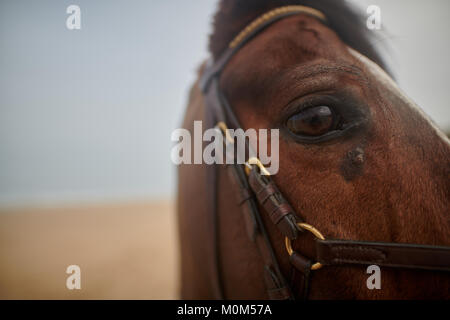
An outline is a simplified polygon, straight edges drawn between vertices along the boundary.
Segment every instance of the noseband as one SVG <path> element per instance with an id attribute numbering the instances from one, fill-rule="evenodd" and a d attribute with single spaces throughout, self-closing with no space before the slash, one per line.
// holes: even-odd
<path id="1" fill-rule="evenodd" d="M 351 240 L 327 239 L 314 227 L 306 223 L 293 209 L 277 187 L 258 158 L 249 158 L 245 165 L 235 163 L 225 165 L 234 187 L 238 191 L 239 201 L 248 236 L 258 249 L 264 263 L 264 277 L 268 295 L 272 299 L 307 299 L 310 273 L 325 266 L 336 265 L 373 265 L 402 268 L 450 271 L 450 247 L 413 244 L 355 241 Z M 269 11 L 255 20 L 236 36 L 224 53 L 214 62 L 210 62 L 205 69 L 200 80 L 200 87 L 205 96 L 206 108 L 205 117 L 208 129 L 214 127 L 221 131 L 225 145 L 233 144 L 234 140 L 228 133 L 228 128 L 238 129 L 242 127 L 218 84 L 221 73 L 229 61 L 245 44 L 271 24 L 286 17 L 297 14 L 309 14 L 326 24 L 326 17 L 314 8 L 296 5 L 282 7 Z M 217 165 L 210 165 L 207 170 L 207 203 L 213 226 L 212 243 L 214 247 L 214 271 L 215 275 L 214 290 L 217 299 L 224 299 L 220 267 L 218 244 L 217 191 L 218 187 L 217 176 Z M 262 218 L 262 212 L 266 214 L 284 237 L 289 260 L 293 267 L 290 282 L 287 281 L 281 270 Z M 313 260 L 293 250 L 291 243 L 306 232 L 311 232 L 315 238 L 316 255 Z"/>

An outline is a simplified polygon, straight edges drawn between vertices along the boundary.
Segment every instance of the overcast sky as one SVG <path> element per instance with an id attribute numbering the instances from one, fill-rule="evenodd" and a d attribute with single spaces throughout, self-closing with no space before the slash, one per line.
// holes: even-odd
<path id="1" fill-rule="evenodd" d="M 188 91 L 199 63 L 207 57 L 207 36 L 210 31 L 211 16 L 215 8 L 215 1 L 208 0 L 185 1 L 181 0 L 125 1 L 113 0 L 41 1 L 1 0 L 0 8 L 0 205 L 121 200 L 128 199 L 166 197 L 172 196 L 175 185 L 175 170 L 170 160 L 170 132 L 180 125 Z M 450 128 L 450 113 L 448 103 L 450 96 L 449 73 L 450 41 L 448 37 L 450 2 L 445 0 L 419 1 L 403 0 L 365 1 L 357 1 L 364 10 L 370 4 L 380 5 L 383 30 L 387 27 L 390 33 L 386 38 L 393 46 L 394 68 L 401 86 L 441 127 Z M 67 30 L 66 25 L 66 7 L 75 3 L 81 7 L 81 30 Z"/>

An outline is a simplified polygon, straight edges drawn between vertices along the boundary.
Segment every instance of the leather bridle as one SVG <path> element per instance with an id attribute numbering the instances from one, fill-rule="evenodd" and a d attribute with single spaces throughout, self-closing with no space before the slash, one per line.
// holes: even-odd
<path id="1" fill-rule="evenodd" d="M 355 241 L 351 240 L 327 239 L 315 228 L 307 223 L 296 213 L 269 176 L 265 174 L 265 168 L 257 158 L 249 158 L 245 165 L 235 163 L 226 165 L 231 181 L 239 192 L 239 202 L 249 238 L 256 244 L 264 263 L 264 276 L 269 299 L 284 299 L 307 298 L 310 274 L 323 266 L 336 265 L 373 265 L 402 268 L 450 271 L 450 247 L 413 244 Z M 289 16 L 301 13 L 311 15 L 326 24 L 326 18 L 321 12 L 309 7 L 296 5 L 281 7 L 270 11 L 255 20 L 242 31 L 230 44 L 227 50 L 215 61 L 206 66 L 200 81 L 200 87 L 205 96 L 207 128 L 216 128 L 222 132 L 225 146 L 235 142 L 228 136 L 228 127 L 235 129 L 242 128 L 220 87 L 219 82 L 221 73 L 231 58 L 248 42 L 257 34 L 276 21 Z M 208 211 L 212 213 L 214 254 L 215 282 L 215 298 L 224 299 L 223 288 L 221 281 L 218 242 L 217 191 L 218 187 L 217 176 L 217 165 L 210 165 L 208 169 L 207 193 Z M 290 284 L 282 273 L 272 245 L 262 219 L 261 207 L 284 237 L 290 261 L 293 267 Z M 306 230 L 314 234 L 315 240 L 316 255 L 313 260 L 292 249 L 291 242 L 299 237 Z"/>

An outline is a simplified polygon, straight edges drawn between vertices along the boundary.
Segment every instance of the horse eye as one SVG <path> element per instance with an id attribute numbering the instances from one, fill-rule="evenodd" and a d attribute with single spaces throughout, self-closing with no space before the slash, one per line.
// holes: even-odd
<path id="1" fill-rule="evenodd" d="M 335 122 L 335 116 L 330 107 L 326 106 L 318 106 L 306 109 L 292 116 L 288 119 L 286 124 L 288 129 L 293 133 L 297 135 L 310 136 L 319 136 L 324 134 L 333 129 Z"/>

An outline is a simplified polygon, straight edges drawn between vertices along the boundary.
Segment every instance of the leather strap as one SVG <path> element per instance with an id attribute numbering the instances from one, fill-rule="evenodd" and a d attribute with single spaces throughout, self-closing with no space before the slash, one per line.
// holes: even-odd
<path id="1" fill-rule="evenodd" d="M 288 285 L 281 271 L 273 249 L 272 245 L 261 217 L 255 197 L 248 183 L 247 178 L 242 165 L 235 164 L 227 165 L 227 169 L 231 182 L 239 192 L 239 204 L 244 220 L 249 239 L 256 244 L 264 264 L 264 277 L 268 295 L 270 299 L 285 300 L 294 298 Z"/>
<path id="2" fill-rule="evenodd" d="M 292 240 L 297 238 L 300 230 L 297 226 L 297 222 L 303 222 L 303 220 L 298 217 L 293 209 L 283 196 L 273 181 L 269 176 L 264 176 L 260 174 L 258 169 L 254 166 L 249 175 L 249 183 L 256 196 L 258 201 L 268 214 L 271 220 L 278 228 L 282 234 Z"/>
<path id="3" fill-rule="evenodd" d="M 292 270 L 291 280 L 292 286 L 292 290 L 296 293 L 296 297 L 301 300 L 306 300 L 308 296 L 312 262 L 311 260 L 296 252 L 294 252 L 290 255 L 289 260 L 293 267 Z"/>
<path id="4" fill-rule="evenodd" d="M 212 289 L 215 299 L 222 300 L 224 299 L 224 293 L 220 266 L 219 243 L 219 226 L 217 212 L 217 196 L 218 174 L 218 170 L 217 166 L 207 166 L 206 171 L 206 191 L 205 189 L 207 211 L 212 213 L 207 217 L 210 221 L 211 228 L 207 231 L 209 239 L 208 244 L 209 242 L 208 248 L 210 251 L 210 255 L 213 259 L 209 262 Z M 210 90 L 206 96 L 206 105 L 204 118 L 205 118 L 206 129 L 214 126 L 217 120 L 216 115 L 216 110 L 212 109 L 213 104 L 211 104 L 212 101 L 217 100 L 216 91 Z M 214 189 L 210 187 L 214 185 Z"/>
<path id="5" fill-rule="evenodd" d="M 301 13 L 311 15 L 325 23 L 326 19 L 323 14 L 312 8 L 301 6 L 287 6 L 285 7 L 278 8 L 270 12 L 265 15 L 267 18 L 263 20 L 254 28 L 252 28 L 250 32 L 246 33 L 244 37 L 242 37 L 236 45 L 229 46 L 216 61 L 209 60 L 200 80 L 200 87 L 203 92 L 207 91 L 211 81 L 215 77 L 220 74 L 220 73 L 233 56 L 248 42 L 267 27 L 277 21 L 289 16 L 295 15 Z M 276 12 L 278 10 L 283 10 L 284 8 L 288 10 Z M 294 10 L 289 11 L 289 7 Z"/>
<path id="6" fill-rule="evenodd" d="M 276 21 L 288 16 L 301 13 L 309 14 L 325 21 L 324 15 L 314 9 L 301 6 L 287 6 L 273 10 L 262 16 L 260 22 L 256 21 L 255 25 L 249 27 L 248 32 L 239 35 L 239 41 L 228 48 L 217 61 L 209 61 L 200 80 L 200 87 L 206 98 L 206 117 L 208 121 L 207 128 L 215 126 L 211 121 L 222 121 L 234 128 L 242 128 L 226 98 L 221 91 L 219 85 L 220 74 L 228 62 L 239 50 L 243 46 L 262 30 Z M 268 294 L 271 299 L 294 299 L 292 293 L 281 272 L 269 238 L 262 221 L 258 207 L 253 196 L 253 192 L 248 185 L 242 165 L 231 165 L 235 173 L 231 175 L 240 186 L 240 203 L 244 210 L 244 219 L 250 239 L 256 243 L 264 261 L 264 270 L 266 286 L 268 290 Z M 273 183 L 262 180 L 256 180 L 256 175 L 253 186 L 259 190 L 259 203 L 268 210 L 272 221 L 276 223 L 282 233 L 292 239 L 296 238 L 299 230 L 296 226 L 296 217 L 294 212 Z M 214 187 L 207 189 L 208 207 L 211 212 L 212 234 L 211 238 L 215 272 L 211 271 L 215 278 L 214 285 L 216 298 L 223 299 L 224 297 L 220 269 L 220 257 L 218 251 L 218 233 L 219 229 L 217 215 L 217 172 L 216 168 L 208 170 L 208 185 Z"/>
<path id="7" fill-rule="evenodd" d="M 233 165 L 227 165 L 227 167 L 236 190 L 239 190 L 239 203 L 242 209 L 247 231 L 250 238 L 256 245 L 261 255 L 264 265 L 264 277 L 268 295 L 272 299 L 294 299 L 289 286 L 281 271 L 270 240 L 260 215 L 254 194 L 249 185 L 242 165 L 237 164 L 235 160 Z M 208 168 L 207 180 L 208 178 L 207 188 L 208 210 L 212 213 L 211 217 L 213 234 L 211 241 L 213 245 L 213 251 L 214 261 L 213 265 L 215 269 L 212 273 L 215 279 L 213 283 L 215 295 L 217 299 L 225 299 L 223 288 L 220 266 L 220 257 L 218 245 L 219 236 L 218 235 L 220 229 L 218 225 L 217 208 L 217 165 L 213 165 L 211 169 Z M 216 77 L 211 80 L 211 84 L 205 98 L 207 107 L 206 110 L 207 119 L 213 119 L 213 122 L 208 121 L 206 128 L 211 128 L 219 121 L 240 125 L 225 97 L 220 93 L 219 83 L 219 79 Z M 226 139 L 222 140 L 226 143 Z"/>
<path id="8" fill-rule="evenodd" d="M 343 240 L 320 240 L 316 239 L 316 248 L 317 260 L 324 265 L 338 265 L 349 264 L 368 265 L 375 264 L 381 266 L 433 270 L 450 271 L 450 247 L 425 245 L 396 243 L 370 242 Z"/>

